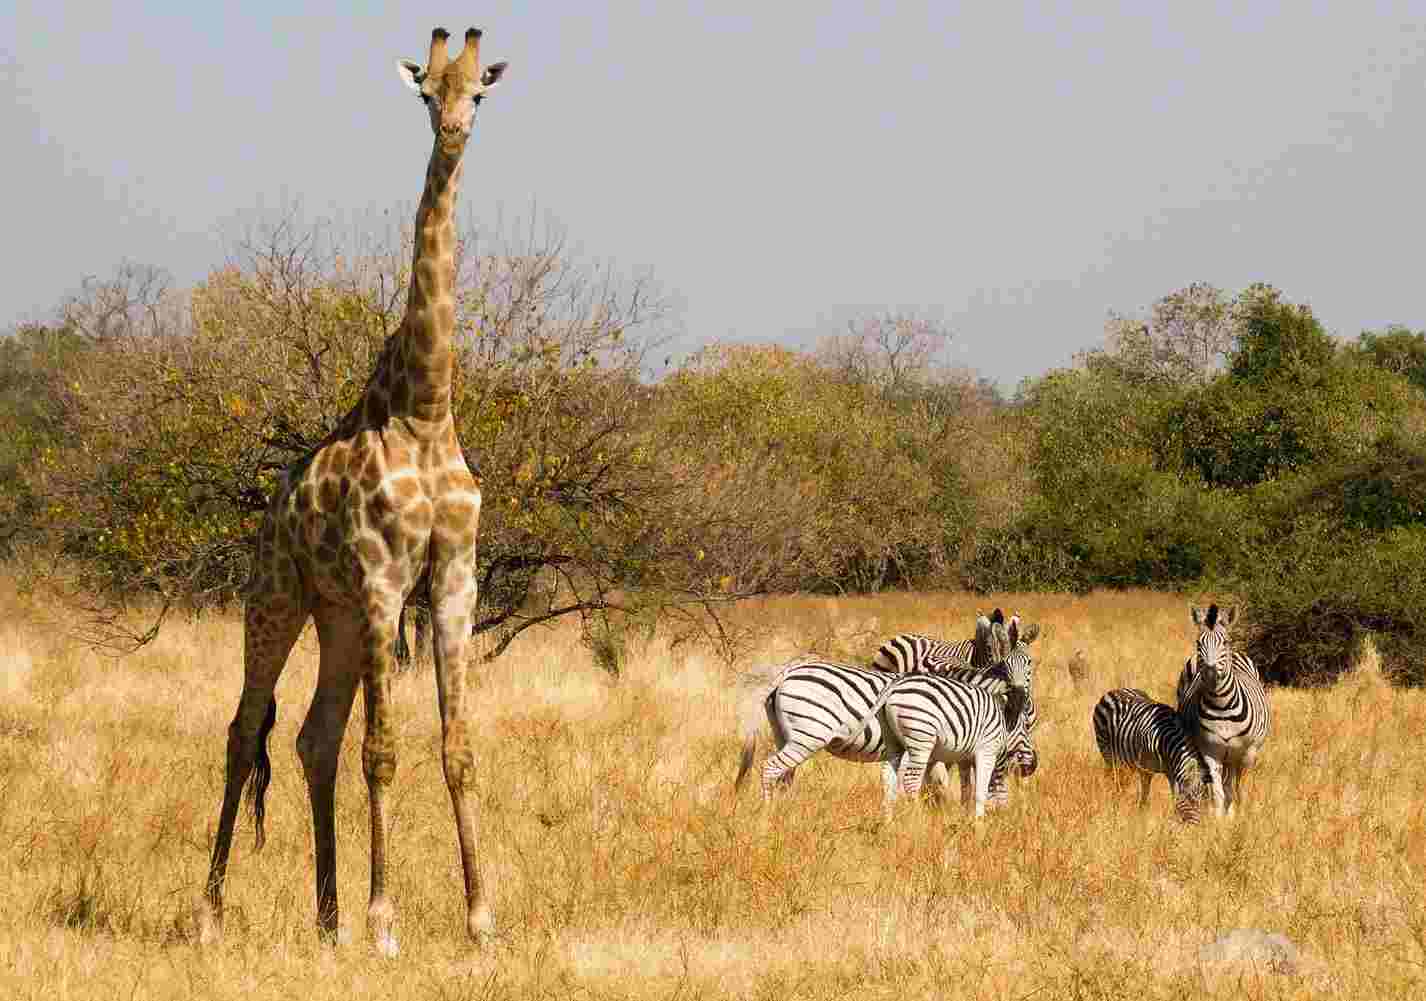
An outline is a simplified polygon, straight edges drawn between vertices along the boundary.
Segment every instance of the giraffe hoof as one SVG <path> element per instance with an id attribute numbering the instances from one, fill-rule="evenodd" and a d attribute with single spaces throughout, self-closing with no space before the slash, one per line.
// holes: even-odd
<path id="1" fill-rule="evenodd" d="M 199 944 L 205 946 L 214 945 L 222 939 L 222 923 L 221 918 L 206 901 L 195 905 L 195 922 Z"/>
<path id="2" fill-rule="evenodd" d="M 469 937 L 478 949 L 484 950 L 494 943 L 495 931 L 495 926 L 492 914 L 488 908 L 483 905 L 471 910 L 468 915 L 467 927 Z"/>
<path id="3" fill-rule="evenodd" d="M 376 937 L 375 946 L 377 953 L 388 959 L 394 959 L 398 957 L 400 951 L 398 942 L 391 931 Z"/>

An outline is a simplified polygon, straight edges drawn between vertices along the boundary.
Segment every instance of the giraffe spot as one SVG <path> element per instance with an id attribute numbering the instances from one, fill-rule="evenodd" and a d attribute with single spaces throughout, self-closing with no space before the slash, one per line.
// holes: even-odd
<path id="1" fill-rule="evenodd" d="M 378 488 L 383 478 L 383 471 L 381 459 L 377 453 L 373 451 L 368 457 L 364 466 L 361 477 L 361 487 L 368 492 L 374 491 Z"/>
<path id="2" fill-rule="evenodd" d="M 424 536 L 429 534 L 433 523 L 433 509 L 431 503 L 416 504 L 406 511 L 406 524 L 411 532 Z"/>
<path id="3" fill-rule="evenodd" d="M 335 477 L 342 477 L 346 473 L 348 461 L 348 449 L 344 443 L 335 443 L 326 454 L 328 472 Z"/>
<path id="4" fill-rule="evenodd" d="M 378 523 L 384 522 L 393 511 L 391 500 L 386 491 L 378 489 L 369 497 L 366 505 L 367 511 L 373 522 Z"/>
<path id="5" fill-rule="evenodd" d="M 393 488 L 396 498 L 397 507 L 404 507 L 410 504 L 420 496 L 421 492 L 419 481 L 413 476 L 404 476 L 394 481 Z"/>
<path id="6" fill-rule="evenodd" d="M 407 582 L 408 576 L 407 568 L 404 563 L 398 562 L 393 562 L 388 567 L 386 573 L 386 577 L 389 584 L 392 588 L 398 589 L 402 589 Z"/>
<path id="7" fill-rule="evenodd" d="M 379 565 L 387 559 L 387 551 L 384 541 L 374 535 L 364 535 L 357 543 L 356 550 L 361 563 L 365 566 L 370 567 Z"/>
<path id="8" fill-rule="evenodd" d="M 321 482 L 318 492 L 318 503 L 319 509 L 325 512 L 335 511 L 341 499 L 341 494 L 337 480 L 331 477 L 326 477 Z"/>

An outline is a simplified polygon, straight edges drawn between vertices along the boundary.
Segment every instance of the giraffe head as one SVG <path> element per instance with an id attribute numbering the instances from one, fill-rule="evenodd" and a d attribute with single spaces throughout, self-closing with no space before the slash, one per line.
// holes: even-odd
<path id="1" fill-rule="evenodd" d="M 472 132 L 476 110 L 486 95 L 499 82 L 508 64 L 502 60 L 481 68 L 478 59 L 481 29 L 471 28 L 466 32 L 464 48 L 454 60 L 449 59 L 447 48 L 448 33 L 442 27 L 433 30 L 428 64 L 424 70 L 414 61 L 403 59 L 397 61 L 398 73 L 405 84 L 418 95 L 426 106 L 440 150 L 446 156 L 459 157 Z"/>

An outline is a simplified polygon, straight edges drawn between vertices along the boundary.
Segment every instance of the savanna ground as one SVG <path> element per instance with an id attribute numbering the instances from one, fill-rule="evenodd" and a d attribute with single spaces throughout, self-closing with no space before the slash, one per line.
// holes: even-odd
<path id="1" fill-rule="evenodd" d="M 0 590 L 0 995 L 13 998 L 90 998 L 877 997 L 1394 997 L 1426 985 L 1426 829 L 1420 792 L 1426 757 L 1426 693 L 1386 688 L 1368 655 L 1356 673 L 1330 691 L 1272 691 L 1275 727 L 1238 819 L 1189 830 L 1174 822 L 1162 778 L 1147 812 L 1136 810 L 1137 781 L 1116 784 L 1101 769 L 1089 724 L 1092 705 L 1106 688 L 1131 683 L 1167 700 L 1193 637 L 1185 599 L 1146 592 L 1087 596 L 922 594 L 849 599 L 783 598 L 745 606 L 737 614 L 758 636 L 739 669 L 809 649 L 865 657 L 887 634 L 908 628 L 959 638 L 970 634 L 974 610 L 1000 604 L 1045 627 L 1036 647 L 1041 772 L 1013 786 L 1011 806 L 976 825 L 959 810 L 905 802 L 882 824 L 878 770 L 821 757 L 804 766 L 791 793 L 769 812 L 748 789 L 735 809 L 730 789 L 737 758 L 733 670 L 704 649 L 635 640 L 618 681 L 600 669 L 570 629 L 524 638 L 481 674 L 478 796 L 485 874 L 494 881 L 500 940 L 484 955 L 467 949 L 454 830 L 440 766 L 433 680 L 428 668 L 404 674 L 396 687 L 400 758 L 394 791 L 394 888 L 402 955 L 381 960 L 366 941 L 367 804 L 360 768 L 361 699 L 348 731 L 338 789 L 338 847 L 344 945 L 324 949 L 315 936 L 309 806 L 293 743 L 315 680 L 316 640 L 305 634 L 279 686 L 266 849 L 255 855 L 246 818 L 230 869 L 226 937 L 216 948 L 192 943 L 190 909 L 204 878 L 221 790 L 224 740 L 241 679 L 241 629 L 232 617 L 173 624 L 153 645 L 127 659 L 106 659 L 67 639 L 63 614 Z M 1202 959 L 1201 947 L 1240 927 L 1284 934 L 1303 951 L 1295 973 Z M 1089 678 L 1076 688 L 1065 669 L 1076 648 L 1088 652 Z"/>

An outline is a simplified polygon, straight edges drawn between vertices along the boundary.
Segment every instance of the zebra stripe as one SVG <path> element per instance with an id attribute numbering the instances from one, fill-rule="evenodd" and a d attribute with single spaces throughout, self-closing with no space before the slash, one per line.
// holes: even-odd
<path id="1" fill-rule="evenodd" d="M 800 658 L 784 667 L 762 699 L 763 712 L 772 729 L 777 747 L 765 763 L 762 774 L 762 793 L 767 799 L 774 784 L 790 785 L 798 766 L 825 748 L 838 758 L 858 762 L 884 761 L 885 744 L 879 723 L 839 739 L 838 734 L 849 722 L 867 714 L 885 689 L 896 679 L 887 673 L 814 658 Z M 751 765 L 751 745 L 749 723 L 745 722 L 744 753 L 734 790 L 740 787 Z M 883 783 L 894 783 L 894 771 L 889 777 L 884 763 Z"/>
<path id="2" fill-rule="evenodd" d="M 1243 770 L 1253 767 L 1270 730 L 1270 707 L 1261 677 L 1249 657 L 1230 651 L 1228 629 L 1236 619 L 1236 607 L 1221 615 L 1217 604 L 1211 604 L 1204 615 L 1198 607 L 1191 607 L 1192 620 L 1200 627 L 1194 656 L 1186 663 L 1177 683 L 1178 710 L 1188 732 L 1209 766 L 1216 815 L 1232 814 L 1240 797 L 1238 788 Z"/>
<path id="3" fill-rule="evenodd" d="M 1179 817 L 1187 823 L 1197 824 L 1201 817 L 1201 804 L 1211 785 L 1207 764 L 1190 738 L 1181 718 L 1174 708 L 1155 701 L 1143 691 L 1130 688 L 1118 688 L 1105 693 L 1093 709 L 1092 723 L 1098 747 L 1107 767 L 1128 766 L 1138 770 L 1141 778 L 1140 807 L 1147 806 L 1151 782 L 1155 774 L 1164 774 L 1169 783 Z"/>
<path id="4" fill-rule="evenodd" d="M 1013 758 L 1025 776 L 1034 772 L 1038 758 L 1024 719 L 1024 689 L 1016 689 L 1005 700 L 978 686 L 936 674 L 912 674 L 899 677 L 886 687 L 866 715 L 838 731 L 836 740 L 852 740 L 874 730 L 886 748 L 885 754 L 900 781 L 888 786 L 888 803 L 896 798 L 897 787 L 911 795 L 919 793 L 927 769 L 939 763 L 960 765 L 964 805 L 969 806 L 969 789 L 974 783 L 975 816 L 983 817 L 988 801 L 993 806 L 1005 801 L 992 796 L 992 788 L 1005 789 L 1004 776 Z"/>
<path id="5" fill-rule="evenodd" d="M 897 674 L 922 672 L 925 664 L 935 662 L 953 662 L 978 668 L 988 667 L 1002 659 L 1009 648 L 1002 609 L 996 608 L 989 618 L 983 615 L 977 615 L 975 637 L 957 642 L 941 640 L 920 633 L 901 633 L 888 640 L 878 649 L 871 662 L 871 668 Z"/>

